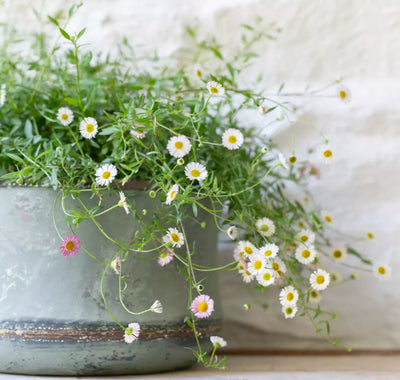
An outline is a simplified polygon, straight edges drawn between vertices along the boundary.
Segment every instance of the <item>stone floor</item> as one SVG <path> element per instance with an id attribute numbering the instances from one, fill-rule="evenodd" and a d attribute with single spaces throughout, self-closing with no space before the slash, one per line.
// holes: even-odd
<path id="1" fill-rule="evenodd" d="M 186 379 L 195 380 L 204 378 L 238 380 L 259 380 L 263 379 L 274 380 L 389 380 L 400 380 L 400 353 L 394 352 L 381 353 L 362 353 L 346 355 L 314 354 L 301 354 L 241 355 L 227 355 L 227 371 L 221 371 L 210 369 L 206 369 L 198 365 L 188 370 L 152 375 L 118 377 L 114 379 L 162 379 L 166 378 L 175 379 Z M 0 380 L 55 380 L 55 377 L 21 376 L 0 374 Z"/>

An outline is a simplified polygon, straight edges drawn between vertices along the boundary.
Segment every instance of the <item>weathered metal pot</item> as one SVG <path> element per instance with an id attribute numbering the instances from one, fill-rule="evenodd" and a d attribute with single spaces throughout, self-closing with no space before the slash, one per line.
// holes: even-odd
<path id="1" fill-rule="evenodd" d="M 100 282 L 105 265 L 94 260 L 82 250 L 74 257 L 63 257 L 60 252 L 61 240 L 54 227 L 53 216 L 62 237 L 69 234 L 60 205 L 59 193 L 51 189 L 28 187 L 0 187 L 0 372 L 42 375 L 108 375 L 144 373 L 174 370 L 192 365 L 196 360 L 189 348 L 195 348 L 194 335 L 183 319 L 189 315 L 187 281 L 178 269 L 176 260 L 164 267 L 160 267 L 155 260 L 130 258 L 123 266 L 123 274 L 129 276 L 124 301 L 129 308 L 138 311 L 146 309 L 158 298 L 164 306 L 163 314 L 149 313 L 139 316 L 133 316 L 124 310 L 118 299 L 118 277 L 111 268 L 106 274 L 103 287 L 108 306 L 116 318 L 125 326 L 132 322 L 139 322 L 141 326 L 140 340 L 129 344 L 124 342 L 122 329 L 114 322 L 105 308 L 100 289 Z M 184 222 L 190 245 L 196 239 L 196 252 L 192 259 L 201 265 L 212 266 L 216 265 L 217 233 L 209 216 L 199 211 L 198 219 L 208 224 L 204 229 L 195 221 Z M 132 214 L 126 215 L 123 209 L 119 207 L 97 218 L 105 232 L 115 240 L 126 242 L 132 239 L 139 227 Z M 85 219 L 76 231 L 84 247 L 102 260 L 109 262 L 118 251 L 117 247 L 108 241 L 91 221 Z M 149 197 L 147 192 L 135 190 L 125 192 L 139 211 L 146 208 L 150 219 L 154 213 L 166 213 L 160 203 Z M 216 312 L 201 325 L 204 342 L 219 329 L 220 315 L 216 306 Z M 208 274 L 204 283 L 208 294 L 218 302 L 217 280 L 215 275 Z M 103 200 L 104 207 L 110 207 L 118 202 L 118 196 L 115 192 Z M 88 195 L 82 198 L 91 208 L 98 203 Z M 69 198 L 66 205 L 70 209 L 77 206 L 77 201 Z"/>

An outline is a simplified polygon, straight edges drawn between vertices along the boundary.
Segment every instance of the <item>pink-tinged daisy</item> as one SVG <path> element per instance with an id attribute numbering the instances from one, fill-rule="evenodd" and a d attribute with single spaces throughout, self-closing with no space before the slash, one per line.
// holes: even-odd
<path id="1" fill-rule="evenodd" d="M 111 266 L 114 270 L 117 275 L 121 274 L 120 273 L 121 264 L 121 260 L 120 256 L 118 256 L 111 262 Z"/>
<path id="2" fill-rule="evenodd" d="M 214 310 L 214 300 L 207 295 L 199 295 L 192 301 L 191 306 L 191 310 L 196 317 L 199 318 L 207 318 L 211 315 Z"/>
<path id="3" fill-rule="evenodd" d="M 135 137 L 139 139 L 144 139 L 146 136 L 146 132 L 141 130 L 138 126 L 134 125 L 136 126 L 132 126 L 132 129 L 130 130 L 130 134 Z"/>
<path id="4" fill-rule="evenodd" d="M 227 343 L 222 337 L 216 336 L 210 336 L 210 340 L 213 345 L 217 348 L 221 347 L 225 347 L 227 344 Z"/>
<path id="5" fill-rule="evenodd" d="M 179 186 L 176 184 L 174 184 L 170 189 L 167 194 L 166 201 L 165 203 L 168 205 L 170 205 L 173 200 L 177 197 L 179 189 Z"/>
<path id="6" fill-rule="evenodd" d="M 157 263 L 162 267 L 168 264 L 173 260 L 174 256 L 174 252 L 172 249 L 168 249 L 162 248 L 159 256 L 157 259 Z"/>
<path id="7" fill-rule="evenodd" d="M 70 256 L 69 255 L 73 256 L 77 254 L 81 246 L 80 241 L 80 239 L 75 235 L 68 235 L 63 241 L 61 247 L 60 247 L 62 255 L 66 257 Z"/>
<path id="8" fill-rule="evenodd" d="M 140 327 L 139 323 L 130 323 L 125 331 L 124 335 L 124 339 L 126 343 L 130 343 L 129 344 L 138 339 L 140 332 Z"/>

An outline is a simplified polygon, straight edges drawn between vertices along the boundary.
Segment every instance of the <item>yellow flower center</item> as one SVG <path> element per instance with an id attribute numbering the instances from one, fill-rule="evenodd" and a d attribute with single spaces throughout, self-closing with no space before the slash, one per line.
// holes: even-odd
<path id="1" fill-rule="evenodd" d="M 264 224 L 260 226 L 260 231 L 265 232 L 267 232 L 269 230 L 269 226 L 266 224 Z"/>
<path id="2" fill-rule="evenodd" d="M 233 144 L 237 142 L 237 138 L 233 135 L 229 136 L 228 139 L 229 143 Z"/>
<path id="3" fill-rule="evenodd" d="M 301 240 L 304 242 L 308 241 L 308 239 L 309 239 L 307 235 L 303 235 L 302 237 L 301 235 Z"/>
<path id="4" fill-rule="evenodd" d="M 323 152 L 324 157 L 329 158 L 332 156 L 332 152 L 331 150 L 327 150 Z"/>
<path id="5" fill-rule="evenodd" d="M 271 256 L 272 255 L 272 251 L 270 250 L 266 250 L 264 253 L 265 256 Z"/>
<path id="6" fill-rule="evenodd" d="M 210 92 L 213 94 L 218 94 L 219 91 L 218 88 L 217 88 L 213 86 L 210 87 Z"/>
<path id="7" fill-rule="evenodd" d="M 196 73 L 199 78 L 203 77 L 202 76 L 202 72 L 199 70 L 197 70 Z"/>
<path id="8" fill-rule="evenodd" d="M 175 141 L 175 148 L 178 149 L 182 149 L 183 147 L 183 143 L 181 141 L 177 141 L 176 143 Z"/>
<path id="9" fill-rule="evenodd" d="M 330 222 L 328 223 L 332 222 L 332 218 L 328 215 L 326 215 L 325 218 L 326 222 Z"/>
<path id="10" fill-rule="evenodd" d="M 297 160 L 298 159 L 294 156 L 290 156 L 292 157 L 289 157 L 289 163 L 294 164 Z"/>
<path id="11" fill-rule="evenodd" d="M 338 259 L 339 258 L 343 257 L 342 256 L 342 252 L 340 250 L 336 250 L 333 252 L 333 256 Z"/>
<path id="12" fill-rule="evenodd" d="M 339 92 L 339 96 L 343 99 L 346 98 L 347 95 L 345 91 L 344 90 L 340 90 Z"/>
<path id="13" fill-rule="evenodd" d="M 336 274 L 334 272 L 333 274 L 332 272 L 331 277 L 332 282 L 334 282 L 338 280 L 338 278 Z"/>
<path id="14" fill-rule="evenodd" d="M 133 335 L 133 328 L 127 328 L 126 330 L 126 334 L 129 336 Z"/>
<path id="15" fill-rule="evenodd" d="M 264 273 L 263 278 L 265 281 L 269 281 L 271 278 L 271 274 L 269 272 L 265 272 L 267 273 Z"/>
<path id="16" fill-rule="evenodd" d="M 112 174 L 108 171 L 104 171 L 106 172 L 103 172 L 102 176 L 104 179 L 108 179 L 111 175 Z"/>
<path id="17" fill-rule="evenodd" d="M 118 261 L 116 261 L 115 264 L 115 269 L 119 269 L 120 265 Z"/>
<path id="18" fill-rule="evenodd" d="M 192 177 L 199 177 L 201 173 L 200 172 L 199 170 L 195 169 L 194 168 L 191 172 Z"/>
<path id="19" fill-rule="evenodd" d="M 325 277 L 322 275 L 318 275 L 316 278 L 316 283 L 320 285 L 324 283 L 325 281 Z"/>
<path id="20" fill-rule="evenodd" d="M 386 269 L 382 266 L 381 265 L 378 269 L 378 273 L 382 275 L 384 275 L 386 273 Z"/>
<path id="21" fill-rule="evenodd" d="M 290 292 L 290 294 L 289 292 L 286 296 L 286 298 L 288 301 L 292 301 L 294 298 L 294 294 Z"/>
<path id="22" fill-rule="evenodd" d="M 310 253 L 311 254 L 309 250 L 303 250 L 302 252 L 302 256 L 303 258 L 307 258 L 310 257 Z"/>
<path id="23" fill-rule="evenodd" d="M 66 120 L 68 119 L 68 115 L 64 113 L 64 114 L 61 115 L 61 119 Z"/>
<path id="24" fill-rule="evenodd" d="M 170 238 L 171 236 L 171 238 L 174 242 L 178 242 L 179 241 L 179 237 L 178 234 L 174 233 L 171 233 Z"/>
<path id="25" fill-rule="evenodd" d="M 312 298 L 317 298 L 318 294 L 316 291 L 312 291 L 311 290 L 310 295 Z"/>
<path id="26" fill-rule="evenodd" d="M 286 308 L 286 314 L 291 315 L 293 313 L 293 309 L 291 307 L 287 307 L 289 308 Z"/>
<path id="27" fill-rule="evenodd" d="M 373 239 L 374 237 L 374 236 L 370 231 L 369 233 L 368 231 L 367 236 L 369 239 Z"/>
<path id="28" fill-rule="evenodd" d="M 272 266 L 272 267 L 275 271 L 279 271 L 279 264 L 275 262 L 274 262 Z"/>
<path id="29" fill-rule="evenodd" d="M 177 192 L 177 190 L 176 192 L 175 190 L 171 192 L 170 197 L 172 199 L 174 199 Z"/>
<path id="30" fill-rule="evenodd" d="M 208 310 L 208 306 L 207 302 L 200 302 L 198 306 L 198 310 L 201 312 L 206 312 Z"/>
<path id="31" fill-rule="evenodd" d="M 92 133 L 94 131 L 94 127 L 92 123 L 91 125 L 90 123 L 86 125 L 86 130 L 88 133 Z"/>
<path id="32" fill-rule="evenodd" d="M 254 264 L 254 269 L 258 270 L 261 269 L 262 265 L 262 262 L 260 261 L 256 261 Z"/>
<path id="33" fill-rule="evenodd" d="M 73 249 L 75 245 L 74 242 L 70 240 L 71 241 L 68 241 L 65 245 L 65 249 L 68 251 L 74 250 Z"/>
<path id="34" fill-rule="evenodd" d="M 248 254 L 252 254 L 253 252 L 251 247 L 246 246 L 244 249 L 244 251 Z"/>

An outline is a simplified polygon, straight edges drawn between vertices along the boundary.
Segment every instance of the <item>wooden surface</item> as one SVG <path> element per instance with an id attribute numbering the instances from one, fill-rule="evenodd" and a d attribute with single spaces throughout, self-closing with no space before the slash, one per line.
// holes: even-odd
<path id="1" fill-rule="evenodd" d="M 289 355 L 281 353 L 266 355 L 227 355 L 227 371 L 202 368 L 199 364 L 188 370 L 160 374 L 125 377 L 114 377 L 121 379 L 161 379 L 165 378 L 176 379 L 186 378 L 191 380 L 206 378 L 216 379 L 249 380 L 259 380 L 263 379 L 274 380 L 338 380 L 342 379 L 349 380 L 395 380 L 400 379 L 400 354 L 393 352 L 370 353 L 364 352 L 342 355 L 325 354 L 321 352 L 317 355 L 303 354 L 298 353 Z M 0 380 L 52 380 L 56 377 L 48 377 L 5 375 L 0 374 Z"/>

